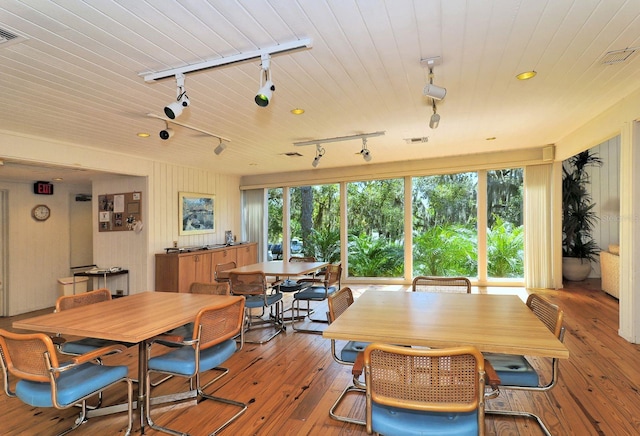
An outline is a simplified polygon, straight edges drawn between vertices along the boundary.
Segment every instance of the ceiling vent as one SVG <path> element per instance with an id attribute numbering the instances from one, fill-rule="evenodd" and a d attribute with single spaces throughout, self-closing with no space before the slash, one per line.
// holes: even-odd
<path id="1" fill-rule="evenodd" d="M 0 28 L 0 47 L 5 47 L 14 43 L 21 42 L 25 40 L 25 38 L 15 34 L 11 32 L 4 29 Z"/>
<path id="2" fill-rule="evenodd" d="M 415 137 L 413 138 L 406 138 L 404 139 L 407 144 L 422 143 L 426 143 L 430 140 L 429 139 L 428 137 Z"/>
<path id="3" fill-rule="evenodd" d="M 633 48 L 626 48 L 626 49 L 607 52 L 602 59 L 601 63 L 605 65 L 610 65 L 622 63 L 628 60 L 638 49 L 638 46 Z"/>

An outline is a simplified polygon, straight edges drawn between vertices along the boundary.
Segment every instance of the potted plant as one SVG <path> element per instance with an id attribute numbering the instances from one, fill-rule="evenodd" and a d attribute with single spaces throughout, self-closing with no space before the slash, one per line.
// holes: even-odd
<path id="1" fill-rule="evenodd" d="M 562 225 L 563 233 L 563 275 L 567 280 L 578 281 L 586 279 L 591 271 L 591 261 L 596 260 L 600 250 L 592 236 L 592 232 L 598 218 L 594 210 L 595 204 L 588 189 L 590 181 L 587 167 L 598 167 L 602 165 L 602 160 L 593 152 L 586 150 L 568 159 L 563 165 L 563 187 L 562 191 L 563 217 Z"/>

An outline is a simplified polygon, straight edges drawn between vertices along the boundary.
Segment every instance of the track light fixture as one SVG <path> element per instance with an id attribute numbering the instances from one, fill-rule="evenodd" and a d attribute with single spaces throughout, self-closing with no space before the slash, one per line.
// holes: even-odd
<path id="1" fill-rule="evenodd" d="M 431 98 L 435 100 L 442 100 L 446 95 L 446 89 L 433 84 L 433 79 L 434 75 L 433 71 L 433 67 L 436 63 L 434 59 L 428 59 L 426 63 L 429 69 L 429 83 L 425 86 L 423 91 L 424 95 Z"/>
<path id="2" fill-rule="evenodd" d="M 261 55 L 261 67 L 260 88 L 258 92 L 255 97 L 255 101 L 257 105 L 261 107 L 265 107 L 269 104 L 272 97 L 273 91 L 275 91 L 275 87 L 271 79 L 270 66 L 270 62 L 271 56 L 267 53 Z"/>
<path id="3" fill-rule="evenodd" d="M 184 107 L 189 107 L 190 101 L 188 97 L 184 86 L 185 78 L 184 74 L 179 73 L 175 75 L 177 86 L 177 96 L 176 100 L 168 105 L 164 109 L 165 115 L 170 119 L 175 119 L 181 115 Z"/>
<path id="4" fill-rule="evenodd" d="M 433 110 L 433 114 L 432 114 L 430 119 L 429 126 L 431 129 L 435 129 L 438 127 L 440 120 L 440 116 L 441 115 L 437 114 L 437 110 L 435 100 L 432 101 Z"/>
<path id="5" fill-rule="evenodd" d="M 367 147 L 367 138 L 363 136 L 362 141 L 362 148 L 360 152 L 360 153 L 365 161 L 367 162 L 371 161 L 372 157 Z"/>
<path id="6" fill-rule="evenodd" d="M 217 155 L 219 155 L 227 148 L 227 144 L 221 141 L 220 141 L 219 145 L 214 149 L 214 153 Z"/>
<path id="7" fill-rule="evenodd" d="M 160 131 L 159 134 L 160 138 L 163 140 L 167 140 L 173 136 L 174 132 L 175 131 L 171 128 L 169 126 L 167 122 L 165 122 L 166 127 L 165 128 L 165 129 Z"/>
<path id="8" fill-rule="evenodd" d="M 318 166 L 320 160 L 325 153 L 325 151 L 320 144 L 361 139 L 363 145 L 361 150 L 359 153 L 367 163 L 372 159 L 370 152 L 367 147 L 367 138 L 385 135 L 385 131 L 379 131 L 371 133 L 366 133 L 347 136 L 318 139 L 306 141 L 302 141 L 293 143 L 294 146 L 299 146 L 316 145 L 316 155 L 312 163 L 313 168 Z"/>
<path id="9" fill-rule="evenodd" d="M 320 146 L 320 144 L 316 144 L 316 155 L 312 163 L 312 165 L 314 168 L 318 166 L 320 159 L 324 156 L 325 152 L 325 149 Z"/>

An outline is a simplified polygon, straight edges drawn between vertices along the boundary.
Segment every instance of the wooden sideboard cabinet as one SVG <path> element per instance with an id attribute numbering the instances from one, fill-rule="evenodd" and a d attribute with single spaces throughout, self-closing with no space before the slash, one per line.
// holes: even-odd
<path id="1" fill-rule="evenodd" d="M 235 260 L 237 267 L 257 262 L 257 243 L 248 243 L 239 245 L 212 249 L 181 253 L 156 253 L 155 286 L 156 291 L 175 292 L 188 292 L 192 282 L 213 282 L 215 267 L 218 263 L 222 263 Z"/>

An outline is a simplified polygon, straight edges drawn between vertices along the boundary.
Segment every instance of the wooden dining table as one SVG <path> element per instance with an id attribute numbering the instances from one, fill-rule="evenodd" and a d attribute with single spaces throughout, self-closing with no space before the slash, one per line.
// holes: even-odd
<path id="1" fill-rule="evenodd" d="M 246 265 L 229 270 L 229 272 L 243 272 L 262 271 L 266 276 L 285 277 L 290 277 L 301 276 L 314 273 L 327 266 L 330 262 L 301 262 L 279 261 L 266 261 L 252 264 Z"/>
<path id="2" fill-rule="evenodd" d="M 483 352 L 491 352 L 567 359 L 570 355 L 567 347 L 551 333 L 518 296 L 512 295 L 433 293 L 381 291 L 367 290 L 322 333 L 324 337 L 330 339 L 388 343 L 392 344 L 443 348 L 464 345 L 473 345 Z"/>
<path id="3" fill-rule="evenodd" d="M 148 291 L 85 306 L 16 321 L 12 324 L 13 328 L 26 330 L 104 339 L 138 345 L 138 398 L 135 406 L 139 410 L 141 431 L 143 434 L 146 421 L 145 402 L 147 393 L 145 381 L 147 376 L 146 348 L 149 341 L 158 335 L 172 329 L 194 321 L 197 314 L 202 308 L 233 297 L 228 296 L 182 293 L 158 292 Z M 88 411 L 88 416 L 102 415 L 126 410 L 126 405 L 116 405 L 111 407 L 103 407 Z M 153 399 L 154 403 L 179 400 L 196 396 L 196 391 L 190 391 L 185 394 L 169 396 L 163 399 Z"/>

